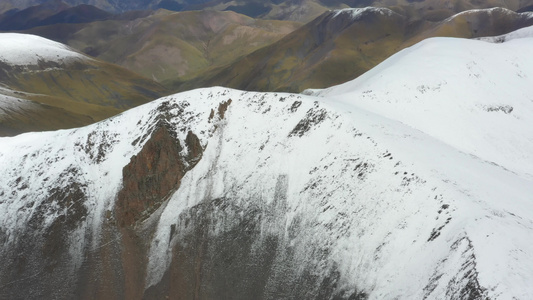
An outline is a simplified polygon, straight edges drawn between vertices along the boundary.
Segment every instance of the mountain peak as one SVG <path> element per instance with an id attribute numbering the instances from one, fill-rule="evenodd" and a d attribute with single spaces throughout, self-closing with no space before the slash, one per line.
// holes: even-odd
<path id="1" fill-rule="evenodd" d="M 526 298 L 533 293 L 533 257 L 533 176 L 533 103 L 531 99 L 533 82 L 533 38 L 497 44 L 465 39 L 433 38 L 398 53 L 354 81 L 330 89 L 319 97 L 299 94 L 246 92 L 218 87 L 198 89 L 165 97 L 87 127 L 56 132 L 32 133 L 1 139 L 0 159 L 0 242 L 0 284 L 6 298 L 69 298 L 159 299 L 161 295 L 184 298 L 266 299 L 293 298 L 326 299 L 444 299 Z"/>

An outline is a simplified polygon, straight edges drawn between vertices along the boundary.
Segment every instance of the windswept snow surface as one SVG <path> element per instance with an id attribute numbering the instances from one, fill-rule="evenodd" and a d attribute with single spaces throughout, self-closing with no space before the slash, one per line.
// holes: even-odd
<path id="1" fill-rule="evenodd" d="M 347 104 L 401 122 L 438 139 L 459 150 L 501 167 L 529 179 L 533 177 L 533 56 L 527 54 L 533 52 L 533 38 L 518 39 L 499 44 L 488 43 L 483 41 L 447 38 L 431 38 L 398 53 L 353 81 L 313 93 L 327 98 L 323 101 L 333 101 Z"/>
<path id="2" fill-rule="evenodd" d="M 5 238 L 0 254 L 17 239 L 17 228 L 23 228 L 54 186 L 68 186 L 68 180 L 78 180 L 86 190 L 88 215 L 71 239 L 73 262 L 80 258 L 80 249 L 98 247 L 99 228 L 106 210 L 112 210 L 117 192 L 121 187 L 122 167 L 138 152 L 158 121 L 164 118 L 182 143 L 189 129 L 197 135 L 204 149 L 202 160 L 183 177 L 180 187 L 161 208 L 161 215 L 155 215 L 158 225 L 151 244 L 146 282 L 146 288 L 160 281 L 172 258 L 171 248 L 179 242 L 179 233 L 185 230 L 179 216 L 201 202 L 227 198 L 244 213 L 250 208 L 261 211 L 277 200 L 276 223 L 264 223 L 261 229 L 264 234 L 275 234 L 296 253 L 296 261 L 315 266 L 317 276 L 335 266 L 340 274 L 337 289 L 364 291 L 370 299 L 460 299 L 472 294 L 493 299 L 530 299 L 533 295 L 533 192 L 532 168 L 533 64 L 530 56 L 533 40 L 525 39 L 497 45 L 478 41 L 447 39 L 431 39 L 401 52 L 355 81 L 320 92 L 322 97 L 288 94 L 242 92 L 223 88 L 201 89 L 174 95 L 131 110 L 119 116 L 81 129 L 44 133 L 31 133 L 0 140 L 0 168 L 4 173 L 0 180 L 0 235 Z M 209 116 L 230 98 L 231 102 L 223 118 Z M 46 215 L 49 220 L 68 212 L 51 206 Z M 208 232 L 212 237 L 225 230 L 224 219 Z"/>
<path id="3" fill-rule="evenodd" d="M 69 61 L 73 59 L 90 59 L 82 54 L 78 53 L 64 45 L 38 36 L 28 34 L 8 33 L 0 33 L 0 61 L 12 65 L 20 66 L 31 65 L 37 65 L 39 61 L 60 63 Z"/>

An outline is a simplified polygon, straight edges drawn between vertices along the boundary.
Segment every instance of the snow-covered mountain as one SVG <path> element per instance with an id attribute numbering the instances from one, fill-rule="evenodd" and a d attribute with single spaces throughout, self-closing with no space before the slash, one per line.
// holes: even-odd
<path id="1" fill-rule="evenodd" d="M 53 130 L 83 126 L 117 114 L 132 107 L 142 104 L 166 94 L 166 89 L 157 83 L 120 67 L 84 55 L 65 45 L 35 35 L 12 33 L 0 33 L 0 125 L 0 136 L 15 135 L 23 132 L 41 130 Z"/>
<path id="2" fill-rule="evenodd" d="M 506 35 L 509 37 L 524 36 L 504 43 L 494 44 L 482 41 L 442 38 L 429 39 L 399 53 L 357 79 L 316 93 L 330 101 L 345 103 L 401 122 L 437 138 L 455 148 L 489 162 L 497 164 L 524 177 L 533 178 L 533 100 L 533 87 L 528 73 L 533 67 L 533 57 L 523 54 L 533 50 L 531 39 L 531 27 Z M 485 38 L 490 41 L 495 38 Z"/>
<path id="3" fill-rule="evenodd" d="M 0 55 L 0 61 L 7 64 L 18 66 L 38 65 L 39 61 L 61 63 L 68 62 L 76 59 L 81 60 L 90 60 L 90 58 L 76 52 L 64 45 L 38 36 L 13 33 L 2 33 L 0 37 L 1 50 Z"/>
<path id="4" fill-rule="evenodd" d="M 163 98 L 96 124 L 79 129 L 27 134 L 0 139 L 0 270 L 0 294 L 7 298 L 22 298 L 235 299 L 527 299 L 533 297 L 533 212 L 532 109 L 533 63 L 529 57 L 533 38 L 523 38 L 499 44 L 459 39 L 431 39 L 400 52 L 354 81 L 309 95 L 246 92 L 218 87 L 195 90 Z"/>

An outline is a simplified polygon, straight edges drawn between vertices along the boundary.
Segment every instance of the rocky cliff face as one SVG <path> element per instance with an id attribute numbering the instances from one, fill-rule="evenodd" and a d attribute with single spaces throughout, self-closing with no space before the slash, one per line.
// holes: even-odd
<path id="1" fill-rule="evenodd" d="M 181 179 L 188 169 L 192 168 L 201 157 L 201 145 L 195 134 L 189 131 L 185 140 L 187 148 L 193 151 L 183 158 L 179 153 L 184 150 L 165 126 L 157 124 L 157 128 L 138 154 L 132 157 L 129 164 L 123 168 L 123 186 L 118 196 L 115 213 L 120 227 L 129 226 L 150 216 L 154 211 L 158 209 L 170 192 L 179 188 Z"/>
<path id="2" fill-rule="evenodd" d="M 46 134 L 41 139 L 29 133 L 28 138 L 44 143 L 29 149 L 29 154 L 18 160 L 8 172 L 10 176 L 21 175 L 2 187 L 3 220 L 1 233 L 2 243 L 2 296 L 11 299 L 73 298 L 88 299 L 136 299 L 143 295 L 143 260 L 146 264 L 146 230 L 136 230 L 135 226 L 152 214 L 165 199 L 169 192 L 178 188 L 182 176 L 201 159 L 202 147 L 198 138 L 191 131 L 180 141 L 175 131 L 170 130 L 165 118 L 175 118 L 166 106 L 156 107 L 148 122 L 143 124 L 142 120 L 127 126 L 145 126 L 135 132 L 143 134 L 125 137 L 119 128 L 109 128 L 114 121 L 91 128 L 76 130 L 53 138 Z M 130 160 L 126 165 L 127 153 L 119 152 L 119 156 L 113 156 L 117 147 L 133 151 Z M 14 206 L 18 212 L 13 215 L 8 213 Z M 5 155 L 17 155 L 9 150 Z M 140 283 L 138 290 L 133 283 Z M 65 141 L 58 144 L 56 139 Z M 176 114 L 181 114 L 178 107 Z"/>

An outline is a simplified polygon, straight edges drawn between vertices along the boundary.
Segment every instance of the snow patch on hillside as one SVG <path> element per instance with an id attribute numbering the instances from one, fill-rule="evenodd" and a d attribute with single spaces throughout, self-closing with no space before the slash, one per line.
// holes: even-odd
<path id="1" fill-rule="evenodd" d="M 387 8 L 370 7 L 366 7 L 364 8 L 347 8 L 336 10 L 334 12 L 333 18 L 338 17 L 338 16 L 348 14 L 352 19 L 353 20 L 357 20 L 367 13 L 376 13 L 385 16 L 391 16 L 396 13 L 391 10 Z"/>
<path id="2" fill-rule="evenodd" d="M 40 61 L 61 63 L 69 61 L 73 59 L 90 59 L 62 44 L 37 36 L 28 34 L 8 33 L 0 33 L 0 61 L 1 61 L 10 65 L 22 66 L 29 65 L 37 65 Z"/>
<path id="3" fill-rule="evenodd" d="M 0 94 L 0 117 L 8 117 L 15 113 L 19 113 L 32 108 L 37 105 L 31 101 L 10 96 Z"/>
<path id="4" fill-rule="evenodd" d="M 492 7 L 494 8 L 479 9 L 475 9 L 463 11 L 453 15 L 442 22 L 448 22 L 458 17 L 476 15 L 482 13 L 489 14 L 487 15 L 491 16 L 495 14 L 518 15 L 522 16 L 526 18 L 532 18 L 533 16 L 532 12 L 517 13 L 514 11 L 505 8 L 499 7 Z"/>

